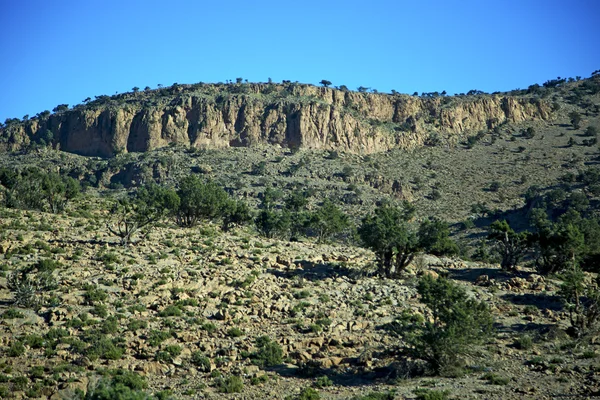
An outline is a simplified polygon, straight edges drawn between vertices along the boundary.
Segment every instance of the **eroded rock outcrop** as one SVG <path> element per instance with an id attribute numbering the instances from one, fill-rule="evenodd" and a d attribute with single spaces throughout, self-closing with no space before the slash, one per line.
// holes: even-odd
<path id="1" fill-rule="evenodd" d="M 542 100 L 501 95 L 488 95 L 453 97 L 424 97 L 353 92 L 298 84 L 276 85 L 270 84 L 210 85 L 200 84 L 174 87 L 138 94 L 129 93 L 97 100 L 87 105 L 80 105 L 71 110 L 5 126 L 0 135 L 7 150 L 16 150 L 42 138 L 51 141 L 65 151 L 92 156 L 111 156 L 119 152 L 142 152 L 176 143 L 189 146 L 214 148 L 268 144 L 316 149 L 332 149 L 360 153 L 370 153 L 396 148 L 409 148 L 423 145 L 432 135 L 453 141 L 466 134 L 492 128 L 503 123 L 551 118 L 551 106 Z"/>

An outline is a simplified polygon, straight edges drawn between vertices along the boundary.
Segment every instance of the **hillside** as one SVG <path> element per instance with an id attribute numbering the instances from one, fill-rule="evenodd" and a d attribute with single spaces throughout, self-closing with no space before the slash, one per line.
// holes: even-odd
<path id="1" fill-rule="evenodd" d="M 217 399 L 550 399 L 559 396 L 592 397 L 600 394 L 599 288 L 600 232 L 600 156 L 597 138 L 600 121 L 600 74 L 584 80 L 559 79 L 506 93 L 449 96 L 433 93 L 417 96 L 360 92 L 298 84 L 195 84 L 103 96 L 72 108 L 63 105 L 25 120 L 6 120 L 0 130 L 0 302 L 0 398 L 90 398 Z M 379 231 L 366 228 L 376 220 L 377 210 L 402 210 L 403 214 L 389 229 L 401 228 L 389 254 L 414 256 L 396 276 L 381 274 L 385 253 L 368 239 Z M 589 314 L 574 309 L 563 284 L 580 272 L 583 292 L 576 298 Z M 514 266 L 504 264 L 503 242 L 522 250 Z M 476 327 L 474 337 L 459 336 L 487 317 L 494 328 Z M 451 295 L 448 314 L 435 308 L 435 299 Z M 492 228 L 504 219 L 513 227 L 500 235 Z M 583 327 L 574 319 L 589 315 L 591 323 Z M 425 344 L 427 339 L 440 346 L 441 356 Z M 433 325 L 438 336 L 422 336 Z"/>
<path id="2" fill-rule="evenodd" d="M 55 113 L 44 112 L 26 121 L 11 120 L 0 134 L 8 150 L 18 150 L 32 141 L 49 141 L 62 150 L 88 156 L 110 157 L 118 153 L 149 151 L 172 143 L 197 148 L 224 148 L 268 144 L 291 148 L 338 150 L 364 154 L 396 149 L 416 148 L 425 144 L 454 144 L 466 135 L 510 123 L 553 119 L 552 104 L 545 99 L 525 93 L 521 95 L 499 94 L 477 94 L 452 97 L 442 96 L 417 96 L 381 94 L 343 90 L 292 83 L 282 84 L 257 84 L 239 83 L 222 85 L 203 84 L 189 85 L 174 85 L 168 88 L 127 93 L 110 97 L 102 96 L 70 109 L 65 105 L 58 106 Z"/>

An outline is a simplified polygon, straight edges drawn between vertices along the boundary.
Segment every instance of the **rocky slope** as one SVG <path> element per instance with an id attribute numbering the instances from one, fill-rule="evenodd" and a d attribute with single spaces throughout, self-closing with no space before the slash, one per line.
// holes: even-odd
<path id="1" fill-rule="evenodd" d="M 142 152 L 176 143 L 196 147 L 219 148 L 233 146 L 253 146 L 263 144 L 275 144 L 290 148 L 330 149 L 359 153 L 370 153 L 397 148 L 414 148 L 427 143 L 456 142 L 461 136 L 507 123 L 535 120 L 546 120 L 552 118 L 552 106 L 542 99 L 500 94 L 450 97 L 433 97 L 364 93 L 290 83 L 282 84 L 174 85 L 168 88 L 112 96 L 98 96 L 95 101 L 53 114 L 46 112 L 26 121 L 14 120 L 0 131 L 0 139 L 7 150 L 18 150 L 32 142 L 51 141 L 62 150 L 84 155 L 105 157 L 124 152 Z"/>
<path id="2" fill-rule="evenodd" d="M 302 387 L 317 386 L 322 399 L 349 399 L 375 391 L 397 390 L 397 398 L 415 398 L 413 391 L 424 387 L 451 392 L 453 399 L 546 399 L 598 393 L 598 344 L 574 343 L 564 333 L 568 317 L 556 297 L 557 283 L 522 269 L 518 276 L 507 274 L 496 266 L 425 256 L 417 260 L 402 280 L 383 279 L 369 274 L 373 253 L 351 246 L 292 243 L 253 237 L 253 232 L 238 230 L 232 234 L 223 234 L 210 225 L 188 230 L 166 226 L 157 229 L 131 247 L 124 248 L 104 229 L 103 212 L 89 213 L 85 216 L 51 215 L 34 211 L 3 210 L 0 244 L 0 397 L 65 399 L 93 390 L 102 374 L 119 368 L 145 377 L 151 392 L 175 399 L 201 398 L 270 399 L 295 398 Z M 415 274 L 448 275 L 477 298 L 486 301 L 494 313 L 498 333 L 479 357 L 469 360 L 469 373 L 457 379 L 411 375 L 411 362 L 399 356 L 400 339 L 385 327 L 405 310 L 428 316 L 415 291 Z M 15 294 L 8 286 L 7 277 L 18 268 L 40 265 L 41 260 L 53 268 L 56 287 L 40 295 L 40 307 L 26 308 L 12 305 Z M 251 355 L 257 350 L 256 339 L 266 334 L 283 348 L 283 363 L 274 368 L 258 368 Z M 240 394 L 222 394 L 219 383 L 222 376 L 238 376 L 245 382 Z M 96 203 L 100 198 L 90 196 L 82 201 Z M 516 346 L 529 337 L 530 344 Z"/>

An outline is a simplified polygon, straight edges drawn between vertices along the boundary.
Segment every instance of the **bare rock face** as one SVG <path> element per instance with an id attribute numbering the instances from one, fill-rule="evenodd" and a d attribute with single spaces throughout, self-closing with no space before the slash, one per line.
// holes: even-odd
<path id="1" fill-rule="evenodd" d="M 16 150 L 51 133 L 53 143 L 65 151 L 91 156 L 108 157 L 120 152 L 143 152 L 175 143 L 195 147 L 215 148 L 272 144 L 295 148 L 326 149 L 362 153 L 369 153 L 398 148 L 411 148 L 423 145 L 432 134 L 452 140 L 471 132 L 493 128 L 501 123 L 551 119 L 551 107 L 546 102 L 523 97 L 492 95 L 423 98 L 414 96 L 361 93 L 297 84 L 279 85 L 258 84 L 224 85 L 222 89 L 213 85 L 198 85 L 158 90 L 155 95 L 160 101 L 147 97 L 139 98 L 126 94 L 80 106 L 68 111 L 7 126 L 0 133 L 5 149 Z M 207 94 L 206 88 L 213 90 Z"/>

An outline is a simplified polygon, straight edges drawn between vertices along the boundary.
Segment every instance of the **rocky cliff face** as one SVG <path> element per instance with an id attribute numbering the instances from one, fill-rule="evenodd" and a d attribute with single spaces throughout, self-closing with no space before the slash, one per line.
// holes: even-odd
<path id="1" fill-rule="evenodd" d="M 550 119 L 552 107 L 544 101 L 521 97 L 490 95 L 452 97 L 424 97 L 353 92 L 298 84 L 276 85 L 270 84 L 208 85 L 200 84 L 174 87 L 141 93 L 131 93 L 110 97 L 104 97 L 86 105 L 80 105 L 71 110 L 6 126 L 0 133 L 5 149 L 16 150 L 34 141 L 50 140 L 62 150 L 84 155 L 109 157 L 119 152 L 142 152 L 175 143 L 196 147 L 216 148 L 265 144 L 316 149 L 332 149 L 360 153 L 370 153 L 396 148 L 408 148 L 420 146 L 433 137 L 454 142 L 466 134 L 492 128 L 502 123 Z"/>

